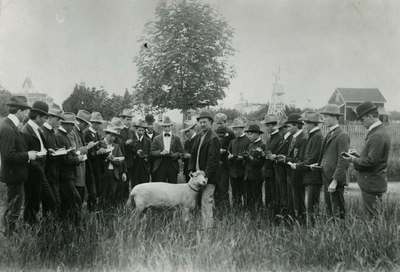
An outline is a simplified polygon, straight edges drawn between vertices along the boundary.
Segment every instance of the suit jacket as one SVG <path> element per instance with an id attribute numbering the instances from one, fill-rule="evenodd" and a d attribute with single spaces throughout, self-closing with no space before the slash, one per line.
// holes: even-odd
<path id="1" fill-rule="evenodd" d="M 220 159 L 220 164 L 225 168 L 229 167 L 228 166 L 228 153 L 227 151 L 229 147 L 230 142 L 234 139 L 235 139 L 235 136 L 232 130 L 228 128 L 224 127 L 226 128 L 217 129 L 216 132 L 217 135 L 220 141 L 221 149 L 223 149 L 226 151 L 221 152 Z"/>
<path id="2" fill-rule="evenodd" d="M 255 142 L 251 142 L 248 147 L 248 155 L 244 157 L 246 161 L 245 166 L 245 179 L 250 180 L 258 181 L 262 181 L 263 179 L 263 171 L 262 169 L 264 164 L 265 158 L 265 145 L 262 141 L 261 138 L 260 140 Z"/>
<path id="3" fill-rule="evenodd" d="M 279 150 L 281 146 L 283 143 L 283 136 L 282 134 L 278 132 L 270 136 L 268 141 L 266 145 L 266 153 L 275 154 L 279 154 Z M 271 178 L 273 175 L 274 171 L 273 167 L 274 165 L 274 161 L 272 160 L 267 159 L 265 160 L 264 169 L 264 176 L 267 178 Z"/>
<path id="4" fill-rule="evenodd" d="M 220 143 L 217 135 L 212 130 L 208 130 L 202 143 L 200 147 L 199 158 L 199 166 L 200 170 L 204 171 L 208 180 L 208 184 L 216 184 L 218 180 L 219 176 L 218 174 L 220 157 Z M 189 163 L 189 171 L 196 171 L 196 163 L 198 151 L 201 139 L 201 135 L 197 136 L 194 144 L 192 148 L 191 157 Z"/>
<path id="5" fill-rule="evenodd" d="M 153 131 L 152 137 L 148 136 L 150 135 L 146 133 L 148 132 L 145 132 L 145 136 L 152 141 L 156 138 L 154 137 L 161 135 L 155 131 Z"/>
<path id="6" fill-rule="evenodd" d="M 113 161 L 107 160 L 105 165 L 106 169 L 106 171 L 108 170 L 113 172 L 113 175 L 116 180 L 121 180 L 122 176 L 122 174 L 126 172 L 125 169 L 125 165 L 124 161 Z M 111 152 L 113 157 L 121 157 L 124 155 L 123 154 L 119 145 L 120 144 L 114 143 L 112 145 L 114 148 L 112 152 Z M 111 164 L 113 169 L 109 169 L 110 165 Z"/>
<path id="7" fill-rule="evenodd" d="M 77 155 L 74 151 L 70 151 L 67 155 L 63 156 L 60 157 L 60 183 L 64 182 L 68 182 L 73 179 L 73 184 L 74 184 L 77 177 L 77 168 L 80 163 L 80 162 Z M 57 142 L 60 148 L 62 148 L 69 149 L 73 147 L 73 145 L 68 134 L 59 129 L 60 130 L 57 130 L 55 135 L 56 135 Z"/>
<path id="8" fill-rule="evenodd" d="M 244 136 L 238 137 L 232 140 L 229 145 L 228 150 L 233 156 L 228 162 L 229 168 L 229 173 L 230 177 L 237 178 L 241 177 L 242 178 L 244 177 L 245 173 L 245 164 L 244 155 L 248 152 L 248 148 L 250 144 L 250 142 L 249 138 L 245 135 Z M 244 158 L 239 159 L 238 156 L 242 156 Z"/>
<path id="9" fill-rule="evenodd" d="M 307 137 L 304 131 L 303 131 L 295 137 L 293 136 L 288 148 L 287 159 L 286 161 L 294 162 L 295 163 L 299 162 L 306 146 L 307 142 Z"/>
<path id="10" fill-rule="evenodd" d="M 121 135 L 116 141 L 116 142 L 120 147 L 122 153 L 124 154 L 125 158 L 125 163 L 127 168 L 131 168 L 134 167 L 134 158 L 135 154 L 132 151 L 129 145 L 126 144 L 127 140 L 132 139 L 133 141 L 133 138 L 134 132 L 128 128 L 126 127 L 120 131 L 120 135 Z"/>
<path id="11" fill-rule="evenodd" d="M 318 130 L 311 132 L 308 137 L 306 141 L 306 145 L 300 158 L 301 161 L 298 163 L 298 167 L 303 170 L 303 184 L 308 185 L 318 185 L 322 184 L 320 173 L 320 171 L 316 169 L 311 170 L 310 168 L 305 166 L 311 164 L 318 163 L 320 157 L 323 139 L 322 133 L 319 128 Z"/>
<path id="12" fill-rule="evenodd" d="M 190 154 L 193 146 L 195 142 L 196 138 L 197 136 L 198 138 L 198 134 L 196 134 L 193 138 L 189 139 L 187 139 L 184 143 L 184 152 Z M 184 158 L 183 161 L 184 167 L 183 172 L 185 176 L 188 176 L 189 174 L 189 168 L 190 158 Z"/>
<path id="13" fill-rule="evenodd" d="M 0 144 L 1 166 L 1 181 L 7 184 L 22 184 L 27 180 L 28 176 L 28 151 L 23 135 L 15 125 L 9 118 L 4 118 L 0 125 Z"/>
<path id="14" fill-rule="evenodd" d="M 288 154 L 289 147 L 293 138 L 293 134 L 290 134 L 285 140 L 284 135 L 283 133 L 282 135 L 282 141 L 280 145 L 277 149 L 277 151 L 276 155 L 283 155 L 287 156 Z M 286 168 L 286 164 L 283 162 L 278 162 L 277 164 L 280 166 L 285 166 Z"/>
<path id="15" fill-rule="evenodd" d="M 367 133 L 364 146 L 360 154 L 360 158 L 358 158 L 353 162 L 355 169 L 359 172 L 358 183 L 362 190 L 371 193 L 382 193 L 387 191 L 387 179 L 386 174 L 388 158 L 391 145 L 391 140 L 384 125 L 379 125 Z"/>
<path id="16" fill-rule="evenodd" d="M 87 155 L 88 157 L 88 161 L 86 164 L 86 180 L 91 178 L 94 180 L 99 180 L 104 173 L 104 161 L 107 155 L 103 154 L 97 154 L 100 148 L 106 148 L 105 143 L 101 139 L 99 133 L 88 128 L 83 131 L 84 143 L 95 142 L 99 142 L 99 144 L 89 150 Z"/>
<path id="17" fill-rule="evenodd" d="M 136 134 L 133 134 L 133 142 L 129 145 L 130 151 L 133 155 L 133 163 L 134 167 L 133 178 L 136 182 L 148 182 L 149 178 L 150 169 L 149 168 L 149 159 L 151 151 L 151 140 L 143 135 L 141 142 L 138 138 Z M 138 150 L 142 150 L 142 153 L 139 157 Z"/>
<path id="18" fill-rule="evenodd" d="M 80 131 L 75 127 L 74 127 L 68 135 L 71 141 L 72 145 L 72 146 L 76 148 L 76 150 L 81 152 L 81 154 L 86 154 L 87 152 L 87 148 L 85 147 L 85 143 Z M 75 183 L 75 185 L 80 187 L 84 187 L 86 183 L 86 163 L 81 161 L 77 167 L 77 173 Z"/>
<path id="19" fill-rule="evenodd" d="M 172 162 L 172 166 L 174 167 L 176 171 L 179 171 L 179 165 L 178 160 L 181 155 L 183 152 L 183 148 L 179 137 L 175 135 L 171 135 L 171 139 L 170 154 L 165 155 L 161 155 L 160 152 L 164 150 L 163 135 L 161 134 L 157 136 L 156 136 L 151 144 L 151 154 L 153 158 L 153 167 L 152 171 L 154 172 L 157 171 L 161 164 L 162 160 L 170 161 Z"/>
<path id="20" fill-rule="evenodd" d="M 319 164 L 321 167 L 321 172 L 323 180 L 327 187 L 334 178 L 338 183 L 338 185 L 343 186 L 346 182 L 346 175 L 349 164 L 341 155 L 342 152 L 347 152 L 349 149 L 350 141 L 350 137 L 339 127 L 328 133 L 323 142 Z"/>
<path id="21" fill-rule="evenodd" d="M 51 156 L 49 152 L 46 161 L 45 172 L 46 176 L 50 183 L 57 184 L 59 181 L 59 170 L 60 158 L 58 157 Z M 42 131 L 43 141 L 44 145 L 47 150 L 51 149 L 56 150 L 60 148 L 57 142 L 56 134 L 54 129 L 51 129 L 51 130 L 44 126 L 41 127 Z"/>

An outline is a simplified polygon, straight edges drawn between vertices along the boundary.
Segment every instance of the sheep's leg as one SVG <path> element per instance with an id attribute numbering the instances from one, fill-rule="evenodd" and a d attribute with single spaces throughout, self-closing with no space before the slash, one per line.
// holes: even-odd
<path id="1" fill-rule="evenodd" d="M 189 222 L 190 216 L 190 208 L 186 207 L 183 207 L 182 210 L 182 217 L 184 222 L 187 223 Z"/>

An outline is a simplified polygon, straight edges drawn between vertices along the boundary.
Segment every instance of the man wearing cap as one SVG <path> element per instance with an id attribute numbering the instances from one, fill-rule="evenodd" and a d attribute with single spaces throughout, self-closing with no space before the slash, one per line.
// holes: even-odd
<path id="1" fill-rule="evenodd" d="M 55 131 L 60 125 L 60 120 L 62 120 L 62 111 L 58 105 L 54 104 L 49 110 L 48 117 L 41 128 L 45 148 L 48 150 L 46 161 L 45 169 L 45 173 L 56 202 L 54 203 L 45 198 L 42 199 L 42 205 L 44 213 L 51 212 L 55 215 L 55 214 L 59 214 L 59 210 L 61 202 L 60 198 L 59 181 L 60 173 L 59 175 L 60 161 L 60 157 L 54 156 L 54 152 L 60 148 L 57 142 Z M 52 204 L 57 204 L 53 207 Z"/>
<path id="2" fill-rule="evenodd" d="M 219 169 L 220 153 L 220 143 L 218 137 L 212 129 L 212 125 L 214 120 L 212 114 L 205 111 L 200 113 L 200 116 L 197 118 L 201 131 L 200 135 L 196 137 L 192 150 L 189 165 L 189 171 L 194 172 L 200 170 L 204 171 L 208 182 L 201 195 L 201 210 L 203 225 L 205 228 L 209 228 L 213 226 L 214 218 L 213 220 L 214 197 L 215 185 L 218 181 L 219 177 L 218 173 Z"/>
<path id="3" fill-rule="evenodd" d="M 183 152 L 183 148 L 179 137 L 172 134 L 172 127 L 173 123 L 168 116 L 165 116 L 163 122 L 161 125 L 163 130 L 162 134 L 155 137 L 151 145 L 151 155 L 153 156 L 154 160 L 152 172 L 153 172 L 154 181 L 162 182 L 177 183 L 177 178 L 179 171 L 179 165 L 178 161 L 180 157 Z"/>
<path id="4" fill-rule="evenodd" d="M 271 211 L 275 216 L 279 211 L 279 186 L 278 181 L 275 177 L 275 170 L 274 170 L 276 154 L 277 154 L 279 148 L 283 141 L 283 136 L 280 132 L 278 126 L 278 120 L 277 116 L 270 114 L 271 115 L 266 115 L 264 121 L 262 122 L 265 126 L 268 137 L 266 144 L 266 158 L 264 166 L 265 191 L 266 197 L 266 203 L 267 207 L 270 207 Z"/>
<path id="5" fill-rule="evenodd" d="M 134 167 L 133 171 L 132 182 L 131 186 L 133 187 L 138 184 L 143 183 L 149 182 L 150 174 L 149 162 L 149 158 L 151 150 L 151 140 L 145 136 L 145 130 L 147 126 L 143 120 L 138 120 L 134 125 L 135 129 L 135 133 L 133 134 L 133 138 L 131 143 L 128 148 L 133 155 L 133 167 Z"/>
<path id="6" fill-rule="evenodd" d="M 324 198 L 328 216 L 344 219 L 345 217 L 345 211 L 344 188 L 346 181 L 346 175 L 349 164 L 342 156 L 341 153 L 349 151 L 350 139 L 349 135 L 340 128 L 339 123 L 339 119 L 342 115 L 339 106 L 334 104 L 330 104 L 325 107 L 321 113 L 324 117 L 324 121 L 329 130 L 323 142 L 319 164 L 321 167 L 321 174 L 324 191 Z"/>
<path id="7" fill-rule="evenodd" d="M 39 101 L 35 101 L 29 113 L 29 120 L 23 127 L 22 131 L 24 138 L 29 150 L 37 150 L 38 159 L 30 162 L 28 169 L 28 178 L 24 187 L 25 198 L 24 219 L 27 223 L 32 224 L 37 223 L 37 215 L 40 209 L 40 204 L 42 199 L 46 199 L 51 207 L 56 206 L 56 202 L 55 198 L 45 174 L 46 157 L 47 151 L 45 147 L 42 133 L 40 128 L 48 118 L 48 113 L 49 107 L 45 102 Z"/>
<path id="8" fill-rule="evenodd" d="M 262 194 L 263 176 L 262 169 L 264 164 L 265 156 L 265 145 L 262 140 L 261 135 L 263 132 L 258 125 L 252 124 L 245 131 L 250 141 L 250 143 L 247 150 L 247 154 L 244 156 L 245 160 L 245 181 L 246 201 L 246 205 L 249 210 L 254 213 L 258 211 L 262 206 Z"/>
<path id="9" fill-rule="evenodd" d="M 228 148 L 228 158 L 229 174 L 232 191 L 232 199 L 234 210 L 242 206 L 242 199 L 246 200 L 245 199 L 245 183 L 244 179 L 245 171 L 245 162 L 244 157 L 247 152 L 250 142 L 249 138 L 247 136 L 244 132 L 244 128 L 247 127 L 242 119 L 237 118 L 233 121 L 232 128 L 236 138 L 231 141 Z"/>
<path id="10" fill-rule="evenodd" d="M 287 164 L 286 168 L 288 188 L 288 194 L 289 214 L 299 219 L 303 218 L 305 209 L 304 204 L 304 187 L 302 179 L 302 172 L 296 169 L 292 169 L 287 162 L 296 163 L 300 160 L 300 157 L 304 150 L 307 142 L 306 136 L 303 130 L 303 123 L 300 119 L 302 115 L 295 113 L 288 115 L 288 120 L 285 122 L 292 136 L 292 140 L 291 141 L 286 155 L 279 155 L 277 159 Z"/>
<path id="11" fill-rule="evenodd" d="M 7 192 L 7 196 L 6 205 L 3 217 L 3 221 L 5 228 L 5 234 L 10 235 L 14 232 L 16 222 L 18 219 L 21 211 L 23 196 L 24 184 L 28 178 L 28 166 L 29 161 L 34 161 L 37 157 L 37 151 L 32 150 L 28 151 L 28 148 L 20 131 L 20 128 L 23 120 L 27 117 L 30 107 L 28 106 L 26 97 L 22 96 L 12 96 L 7 104 L 9 111 L 9 115 L 0 122 L 0 141 L 1 175 L 1 181 L 6 184 Z"/>
<path id="12" fill-rule="evenodd" d="M 185 177 L 185 181 L 187 182 L 190 180 L 189 163 L 191 155 L 190 153 L 197 135 L 195 128 L 196 128 L 196 123 L 190 122 L 186 122 L 187 127 L 181 130 L 181 133 L 183 133 L 185 140 L 184 145 L 183 164 L 184 164 L 183 169 L 183 173 Z"/>
<path id="13" fill-rule="evenodd" d="M 69 135 L 72 131 L 75 125 L 76 119 L 75 114 L 66 112 L 67 113 L 62 114 L 62 119 L 56 133 L 56 137 L 59 147 L 67 150 L 67 154 L 60 156 L 59 180 L 60 190 L 60 198 L 61 202 L 60 209 L 60 213 L 61 219 L 69 221 L 70 219 L 77 224 L 79 220 L 79 214 L 81 205 L 83 200 L 81 198 L 75 186 L 77 177 L 77 170 L 80 164 L 83 159 L 83 155 L 79 155 L 77 154 Z"/>
<path id="14" fill-rule="evenodd" d="M 227 115 L 223 113 L 217 113 L 215 116 L 216 129 L 216 133 L 220 141 L 221 146 L 220 153 L 220 178 L 216 185 L 215 198 L 217 207 L 221 206 L 225 207 L 229 206 L 229 193 L 228 195 L 229 187 L 229 178 L 228 155 L 228 150 L 229 144 L 235 137 L 233 131 L 227 127 L 226 122 L 227 124 Z"/>
<path id="15" fill-rule="evenodd" d="M 319 125 L 322 121 L 320 114 L 315 112 L 309 112 L 305 112 L 304 116 L 301 120 L 305 123 L 305 130 L 307 131 L 308 135 L 304 151 L 300 156 L 300 160 L 294 164 L 290 163 L 291 168 L 294 170 L 298 169 L 302 171 L 303 177 L 303 183 L 305 187 L 305 198 L 303 199 L 306 211 L 306 223 L 310 226 L 314 224 L 314 214 L 317 209 L 318 211 L 320 194 L 322 184 L 319 169 L 314 168 L 318 163 L 320 157 L 323 138 Z"/>
<path id="16" fill-rule="evenodd" d="M 364 145 L 360 154 L 353 152 L 347 153 L 345 159 L 353 163 L 354 167 L 358 172 L 358 183 L 360 187 L 365 211 L 371 217 L 378 215 L 378 207 L 383 195 L 387 189 L 387 178 L 386 173 L 389 153 L 391 145 L 391 139 L 384 126 L 379 119 L 379 115 L 377 107 L 371 102 L 364 102 L 356 108 L 357 115 L 363 126 L 367 128 L 368 130 Z"/>

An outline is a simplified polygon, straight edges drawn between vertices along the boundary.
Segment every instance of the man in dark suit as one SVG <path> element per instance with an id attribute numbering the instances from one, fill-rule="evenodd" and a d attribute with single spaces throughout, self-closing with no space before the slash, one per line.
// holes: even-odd
<path id="1" fill-rule="evenodd" d="M 180 157 L 183 152 L 183 148 L 179 137 L 172 134 L 172 127 L 173 123 L 167 115 L 161 125 L 163 129 L 162 134 L 155 137 L 151 145 L 151 154 L 154 159 L 152 173 L 153 171 L 154 182 L 162 182 L 177 183 L 177 178 L 179 171 L 179 165 L 178 161 Z"/>
<path id="2" fill-rule="evenodd" d="M 236 138 L 231 141 L 228 148 L 228 158 L 229 174 L 232 191 L 233 208 L 236 209 L 242 206 L 242 199 L 246 202 L 245 195 L 245 154 L 247 153 L 250 140 L 244 132 L 245 124 L 243 120 L 239 119 L 235 119 L 232 125 L 232 128 L 236 137 Z"/>
<path id="3" fill-rule="evenodd" d="M 218 173 L 220 157 L 220 143 L 218 137 L 212 129 L 213 117 L 210 112 L 202 112 L 197 119 L 201 130 L 201 135 L 197 136 L 192 149 L 189 166 L 189 170 L 192 172 L 200 170 L 204 171 L 208 182 L 201 195 L 201 210 L 203 225 L 205 228 L 209 228 L 213 226 L 213 219 L 214 197 L 215 185 L 218 181 L 219 177 Z"/>
<path id="4" fill-rule="evenodd" d="M 305 198 L 303 199 L 306 211 L 306 223 L 310 226 L 314 224 L 314 214 L 317 209 L 318 211 L 322 183 L 321 181 L 319 169 L 316 169 L 315 165 L 317 165 L 320 157 L 323 138 L 319 125 L 321 123 L 322 123 L 320 114 L 315 112 L 305 112 L 304 116 L 301 120 L 305 123 L 305 129 L 308 134 L 308 136 L 305 148 L 303 152 L 300 156 L 300 161 L 290 165 L 293 170 L 300 169 L 303 173 L 303 184 L 305 187 Z"/>
<path id="5" fill-rule="evenodd" d="M 215 198 L 217 207 L 225 208 L 229 206 L 229 178 L 228 155 L 228 150 L 229 144 L 235 137 L 233 131 L 227 127 L 227 115 L 223 113 L 217 113 L 215 116 L 216 131 L 215 131 L 219 138 L 221 146 L 220 153 L 220 177 L 219 181 L 216 185 Z"/>
<path id="6" fill-rule="evenodd" d="M 357 116 L 368 130 L 364 146 L 360 154 L 353 152 L 349 152 L 345 158 L 354 164 L 354 168 L 359 172 L 358 181 L 362 194 L 362 199 L 366 213 L 371 217 L 375 217 L 378 213 L 378 207 L 383 195 L 387 189 L 387 178 L 386 173 L 389 154 L 391 143 L 391 139 L 384 126 L 380 120 L 377 106 L 370 102 L 364 102 L 356 108 Z"/>
<path id="7" fill-rule="evenodd" d="M 37 151 L 31 150 L 29 151 L 22 134 L 19 129 L 23 120 L 27 117 L 30 107 L 28 106 L 26 97 L 22 96 L 12 96 L 7 104 L 9 111 L 9 115 L 0 122 L 0 138 L 1 172 L 1 181 L 6 184 L 7 192 L 7 197 L 5 211 L 3 217 L 3 221 L 5 228 L 5 234 L 10 235 L 14 232 L 16 221 L 18 220 L 21 210 L 22 205 L 24 184 L 27 180 L 28 176 L 28 166 L 30 161 L 36 160 L 37 156 Z"/>
<path id="8" fill-rule="evenodd" d="M 147 125 L 146 129 L 145 136 L 150 139 L 151 142 L 153 142 L 154 138 L 159 135 L 154 129 L 154 124 L 155 120 L 153 115 L 151 114 L 147 114 L 145 117 L 145 121 Z M 149 159 L 149 163 L 150 169 L 153 169 L 153 166 L 155 158 L 154 159 L 152 155 L 150 155 Z M 153 181 L 155 180 L 154 173 L 153 171 L 150 171 L 151 179 Z"/>
<path id="9" fill-rule="evenodd" d="M 128 148 L 133 155 L 133 164 L 134 168 L 133 173 L 132 187 L 138 184 L 149 182 L 150 174 L 149 158 L 151 151 L 151 140 L 145 136 L 145 130 L 147 126 L 145 122 L 140 119 L 135 125 L 135 133 L 133 134 L 132 143 L 128 145 Z"/>
<path id="10" fill-rule="evenodd" d="M 37 223 L 37 215 L 40 209 L 40 204 L 42 199 L 46 199 L 50 207 L 56 206 L 56 200 L 49 183 L 45 174 L 45 170 L 47 151 L 44 144 L 44 138 L 40 129 L 40 128 L 48 118 L 48 114 L 49 106 L 44 102 L 40 101 L 36 101 L 32 106 L 29 113 L 29 120 L 23 127 L 22 131 L 24 138 L 29 150 L 33 150 L 37 151 L 38 159 L 30 162 L 28 169 L 28 178 L 24 187 L 25 198 L 24 219 L 27 223 L 32 224 Z"/>
<path id="11" fill-rule="evenodd" d="M 299 219 L 303 219 L 305 209 L 304 204 L 304 186 L 302 180 L 302 172 L 296 169 L 292 169 L 289 165 L 286 165 L 288 196 L 289 214 Z M 301 116 L 302 115 L 295 113 L 288 115 L 288 120 L 285 122 L 288 128 L 292 135 L 292 139 L 288 148 L 287 154 L 279 156 L 278 159 L 287 164 L 289 162 L 296 163 L 300 160 L 300 156 L 305 148 L 307 139 L 305 134 L 302 128 L 304 123 L 300 120 Z"/>
<path id="12" fill-rule="evenodd" d="M 350 139 L 349 135 L 340 128 L 339 123 L 339 119 L 342 114 L 340 113 L 340 109 L 336 104 L 328 104 L 321 113 L 324 117 L 324 121 L 329 130 L 323 142 L 321 154 L 319 161 L 319 165 L 321 166 L 321 175 L 324 188 L 324 197 L 328 216 L 332 217 L 332 216 L 343 219 L 345 218 L 345 211 L 344 188 L 346 181 L 346 175 L 349 164 L 342 156 L 341 153 L 349 151 Z"/>
<path id="13" fill-rule="evenodd" d="M 189 171 L 189 163 L 191 155 L 191 150 L 193 146 L 195 139 L 197 135 L 195 128 L 196 128 L 196 124 L 194 123 L 186 123 L 187 127 L 181 130 L 181 133 L 183 133 L 185 139 L 184 144 L 183 164 L 184 164 L 183 168 L 183 172 L 185 179 L 186 183 L 190 180 Z"/>
<path id="14" fill-rule="evenodd" d="M 125 164 L 127 169 L 128 177 L 128 185 L 130 190 L 133 186 L 134 170 L 135 169 L 134 160 L 135 155 L 130 147 L 132 143 L 135 132 L 135 127 L 131 124 L 133 124 L 132 118 L 133 118 L 131 111 L 125 108 L 119 116 L 119 117 L 123 124 L 123 128 L 120 131 L 120 136 L 116 138 L 116 142 L 119 146 L 125 158 Z"/>
<path id="15" fill-rule="evenodd" d="M 46 213 L 50 212 L 54 214 L 54 215 L 59 214 L 61 201 L 60 197 L 59 182 L 60 172 L 59 174 L 60 162 L 60 157 L 54 156 L 54 152 L 61 147 L 58 145 L 55 133 L 56 129 L 60 126 L 60 120 L 62 120 L 62 111 L 58 105 L 54 104 L 49 110 L 48 119 L 43 125 L 41 129 L 43 137 L 44 145 L 48 152 L 46 160 L 45 171 L 46 177 L 49 183 L 51 191 L 54 196 L 56 202 L 51 204 L 51 201 L 44 196 L 42 202 L 43 212 Z M 53 207 L 52 204 L 57 204 Z"/>

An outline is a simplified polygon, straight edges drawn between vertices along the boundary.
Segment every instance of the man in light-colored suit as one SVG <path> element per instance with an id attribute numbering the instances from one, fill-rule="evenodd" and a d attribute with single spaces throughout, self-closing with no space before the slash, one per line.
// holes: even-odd
<path id="1" fill-rule="evenodd" d="M 162 182 L 177 183 L 177 178 L 179 171 L 179 165 L 178 161 L 180 157 L 183 152 L 183 148 L 179 137 L 171 133 L 173 123 L 167 115 L 161 125 L 163 129 L 163 133 L 155 137 L 151 145 L 151 154 L 154 158 L 152 171 L 155 182 Z"/>
<path id="2" fill-rule="evenodd" d="M 321 167 L 321 174 L 324 190 L 324 196 L 328 215 L 338 217 L 344 220 L 345 214 L 344 189 L 346 181 L 346 174 L 348 167 L 348 162 L 342 158 L 341 153 L 349 151 L 350 137 L 339 127 L 339 119 L 341 115 L 339 107 L 333 104 L 330 104 L 325 107 L 321 113 L 324 117 L 325 125 L 330 129 L 323 142 L 319 164 Z"/>

